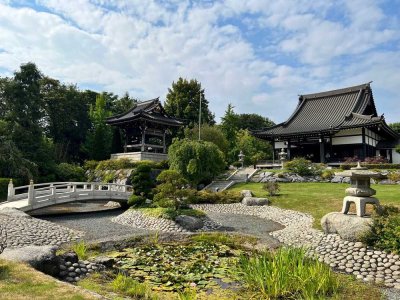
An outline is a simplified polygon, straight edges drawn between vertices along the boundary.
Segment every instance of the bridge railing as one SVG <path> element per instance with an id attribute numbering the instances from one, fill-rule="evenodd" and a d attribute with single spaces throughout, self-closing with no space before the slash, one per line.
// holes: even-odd
<path id="1" fill-rule="evenodd" d="M 17 187 L 14 188 L 11 180 L 8 187 L 8 195 L 7 202 L 11 202 L 26 199 L 28 200 L 28 205 L 32 207 L 50 202 L 54 204 L 66 202 L 73 200 L 119 199 L 126 199 L 132 192 L 132 186 L 120 184 L 112 183 L 86 182 L 58 182 L 37 184 L 33 184 L 32 180 L 29 185 Z"/>

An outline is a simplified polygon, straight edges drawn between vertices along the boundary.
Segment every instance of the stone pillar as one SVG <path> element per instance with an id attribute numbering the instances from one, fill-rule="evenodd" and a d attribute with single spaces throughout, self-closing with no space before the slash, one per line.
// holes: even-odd
<path id="1" fill-rule="evenodd" d="M 35 193 L 34 188 L 34 184 L 33 180 L 30 180 L 30 183 L 28 189 L 28 205 L 33 205 L 34 203 L 34 199 Z"/>
<path id="2" fill-rule="evenodd" d="M 15 192 L 12 179 L 10 179 L 8 186 L 8 192 L 7 201 L 12 201 L 14 197 L 15 193 Z"/>

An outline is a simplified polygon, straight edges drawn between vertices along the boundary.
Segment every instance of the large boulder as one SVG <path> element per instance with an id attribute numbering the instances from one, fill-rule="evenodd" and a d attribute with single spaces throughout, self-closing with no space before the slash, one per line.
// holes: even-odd
<path id="1" fill-rule="evenodd" d="M 0 259 L 8 260 L 25 263 L 30 265 L 36 269 L 44 273 L 48 274 L 52 276 L 57 276 L 59 273 L 60 258 L 56 256 L 57 247 L 53 246 L 26 246 L 21 248 L 6 248 L 0 255 Z"/>
<path id="2" fill-rule="evenodd" d="M 370 230 L 373 220 L 368 217 L 359 217 L 356 215 L 343 214 L 338 212 L 332 212 L 322 217 L 321 221 L 321 225 L 323 230 L 326 234 L 332 234 L 337 233 L 342 239 L 350 241 L 360 241 L 361 237 Z"/>
<path id="3" fill-rule="evenodd" d="M 267 205 L 269 204 L 269 200 L 266 198 L 248 197 L 244 197 L 242 201 L 242 204 L 248 206 L 260 206 Z"/>
<path id="4" fill-rule="evenodd" d="M 191 216 L 181 215 L 180 215 L 175 218 L 176 223 L 177 223 L 185 229 L 190 231 L 194 231 L 200 229 L 204 226 L 204 223 L 202 219 Z"/>

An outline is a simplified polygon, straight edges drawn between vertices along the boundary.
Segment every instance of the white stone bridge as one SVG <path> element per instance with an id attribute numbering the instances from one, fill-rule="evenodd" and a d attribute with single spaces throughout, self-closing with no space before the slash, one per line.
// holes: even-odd
<path id="1" fill-rule="evenodd" d="M 85 182 L 58 182 L 35 184 L 31 180 L 30 184 L 25 186 L 14 187 L 11 180 L 8 186 L 8 194 L 7 201 L 0 203 L 0 209 L 7 208 L 16 208 L 22 211 L 27 212 L 42 208 L 71 202 L 94 201 L 113 201 L 121 203 L 127 203 L 127 201 L 132 194 L 132 186 L 113 183 Z"/>

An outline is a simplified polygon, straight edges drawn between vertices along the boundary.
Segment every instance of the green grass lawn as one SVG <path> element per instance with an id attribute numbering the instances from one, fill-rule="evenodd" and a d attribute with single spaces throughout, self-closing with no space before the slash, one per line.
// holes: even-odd
<path id="1" fill-rule="evenodd" d="M 315 218 L 314 227 L 320 228 L 320 220 L 326 213 L 337 211 L 341 211 L 342 205 L 342 201 L 345 195 L 345 190 L 350 184 L 318 183 L 284 183 L 280 184 L 280 193 L 276 196 L 267 196 L 267 192 L 262 189 L 263 183 L 240 183 L 233 186 L 231 190 L 240 191 L 244 189 L 248 189 L 252 191 L 255 196 L 262 197 L 266 197 L 270 199 L 273 206 L 309 213 Z M 400 207 L 400 185 L 373 185 L 372 187 L 377 191 L 376 196 L 382 204 L 390 204 Z M 351 209 L 354 209 L 353 204 Z"/>

